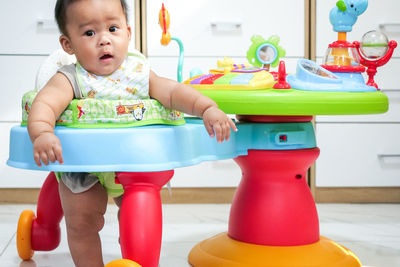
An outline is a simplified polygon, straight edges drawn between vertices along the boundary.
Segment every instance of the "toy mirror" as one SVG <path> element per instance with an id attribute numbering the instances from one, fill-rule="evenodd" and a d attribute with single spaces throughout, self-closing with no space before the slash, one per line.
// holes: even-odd
<path id="1" fill-rule="evenodd" d="M 265 43 L 258 48 L 256 53 L 257 57 L 257 58 L 261 63 L 265 65 L 273 63 L 276 59 L 278 55 L 276 48 L 271 44 L 267 43 Z"/>

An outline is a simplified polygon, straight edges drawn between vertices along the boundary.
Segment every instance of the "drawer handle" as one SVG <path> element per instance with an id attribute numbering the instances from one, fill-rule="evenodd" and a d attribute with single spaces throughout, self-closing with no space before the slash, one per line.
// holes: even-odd
<path id="1" fill-rule="evenodd" d="M 381 23 L 378 25 L 380 30 L 388 32 L 400 32 L 400 23 Z"/>
<path id="2" fill-rule="evenodd" d="M 38 19 L 37 22 L 37 28 L 42 30 L 49 31 L 58 30 L 58 27 L 55 21 L 51 19 Z"/>
<path id="3" fill-rule="evenodd" d="M 400 158 L 400 154 L 377 154 L 378 158 L 382 158 L 380 159 L 387 158 Z"/>
<path id="4" fill-rule="evenodd" d="M 242 22 L 238 21 L 215 21 L 210 23 L 212 28 L 213 29 L 219 31 L 234 31 L 239 30 L 242 26 Z"/>

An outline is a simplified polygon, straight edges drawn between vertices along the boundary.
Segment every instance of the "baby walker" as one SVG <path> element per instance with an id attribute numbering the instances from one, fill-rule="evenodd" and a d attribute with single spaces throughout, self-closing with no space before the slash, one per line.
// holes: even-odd
<path id="1" fill-rule="evenodd" d="M 194 75 L 184 82 L 189 84 L 214 100 L 222 110 L 229 114 L 237 114 L 239 132 L 233 132 L 229 141 L 219 144 L 207 135 L 201 120 L 191 118 L 184 121 L 181 113 L 170 110 L 161 110 L 159 119 L 147 117 L 147 111 L 137 118 L 133 112 L 135 105 L 143 110 L 163 109 L 156 101 L 136 103 L 130 102 L 93 103 L 86 99 L 74 100 L 58 121 L 55 132 L 65 148 L 63 165 L 51 164 L 40 169 L 51 171 L 44 183 L 39 196 L 36 217 L 33 211 L 24 211 L 19 220 L 17 234 L 18 253 L 23 260 L 31 259 L 34 251 L 47 251 L 56 248 L 60 241 L 60 224 L 63 214 L 58 194 L 58 186 L 53 171 L 115 172 L 116 179 L 125 190 L 120 219 L 120 241 L 123 260 L 112 261 L 107 267 L 130 266 L 157 267 L 159 262 L 162 225 L 160 190 L 172 177 L 174 168 L 197 164 L 203 161 L 233 158 L 241 167 L 243 175 L 232 202 L 228 231 L 205 240 L 196 245 L 189 254 L 189 262 L 192 266 L 207 267 L 232 266 L 328 267 L 332 266 L 361 267 L 360 260 L 348 249 L 327 238 L 320 236 L 317 210 L 306 180 L 307 170 L 320 154 L 311 120 L 313 115 L 377 114 L 387 112 L 389 99 L 371 82 L 365 83 L 361 75 L 365 69 L 360 63 L 371 69 L 370 81 L 375 68 L 388 61 L 396 45 L 394 41 L 389 42 L 379 34 L 367 34 L 360 43 L 346 42 L 346 32 L 350 31 L 357 18 L 367 7 L 367 0 L 353 1 L 351 5 L 346 1 L 340 1 L 331 12 L 331 21 L 340 38 L 330 45 L 323 66 L 304 59 L 298 61 L 296 73 L 286 77 L 284 62 L 278 59 L 286 54 L 276 35 L 266 39 L 255 35 L 246 56 L 251 64 L 234 64 L 229 58 L 222 61 L 208 74 Z M 7 165 L 19 168 L 38 170 L 32 158 L 32 146 L 25 125 L 13 127 L 10 136 L 10 155 Z M 168 12 L 163 5 L 159 16 L 163 34 L 162 44 L 166 44 L 170 41 Z M 25 124 L 35 92 L 24 95 L 23 103 L 23 124 Z M 110 111 L 108 120 L 89 124 L 97 115 L 88 112 Z M 123 125 L 118 128 L 100 128 L 106 125 Z M 90 125 L 87 129 L 73 128 L 83 124 Z M 181 69 L 183 57 L 182 45 L 179 65 Z M 278 73 L 269 69 L 279 65 Z M 101 110 L 92 109 L 94 105 L 101 105 Z M 67 147 L 81 147 L 79 151 Z M 181 75 L 178 66 L 178 81 Z"/>

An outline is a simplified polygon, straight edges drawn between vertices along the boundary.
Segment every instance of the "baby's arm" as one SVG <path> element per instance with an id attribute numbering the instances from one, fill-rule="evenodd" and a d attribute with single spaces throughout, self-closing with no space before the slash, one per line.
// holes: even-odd
<path id="1" fill-rule="evenodd" d="M 35 163 L 40 167 L 42 162 L 43 164 L 47 165 L 51 162 L 57 161 L 61 164 L 63 163 L 62 152 L 60 141 L 54 133 L 54 129 L 56 120 L 69 104 L 73 98 L 73 89 L 68 79 L 62 73 L 58 73 L 53 76 L 42 90 L 41 89 L 32 104 L 29 114 L 27 126 L 30 138 L 33 144 L 33 153 Z"/>
<path id="2" fill-rule="evenodd" d="M 185 113 L 197 116 L 203 118 L 204 124 L 211 138 L 215 134 L 218 142 L 222 142 L 224 139 L 229 140 L 231 127 L 234 131 L 238 131 L 232 120 L 222 111 L 218 107 L 216 103 L 211 99 L 205 96 L 195 89 L 187 85 L 165 78 L 160 77 L 151 71 L 150 74 L 150 82 L 149 86 L 150 90 L 150 96 L 158 100 L 163 106 L 181 111 Z"/>

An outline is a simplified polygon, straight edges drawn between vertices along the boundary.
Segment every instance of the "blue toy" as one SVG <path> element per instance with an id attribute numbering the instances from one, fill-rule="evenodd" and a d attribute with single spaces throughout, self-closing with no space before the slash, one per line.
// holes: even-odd
<path id="1" fill-rule="evenodd" d="M 297 64 L 296 73 L 288 76 L 287 80 L 292 87 L 300 90 L 315 91 L 346 92 L 376 92 L 376 87 L 366 85 L 362 75 L 358 72 L 338 72 L 334 73 L 324 68 L 313 61 L 305 59 L 300 59 Z"/>
<path id="2" fill-rule="evenodd" d="M 368 0 L 339 0 L 336 5 L 330 12 L 330 21 L 333 26 L 334 31 L 339 32 L 348 32 L 352 31 L 352 27 L 355 23 L 357 21 L 357 17 L 363 13 L 367 8 L 368 4 Z"/>

